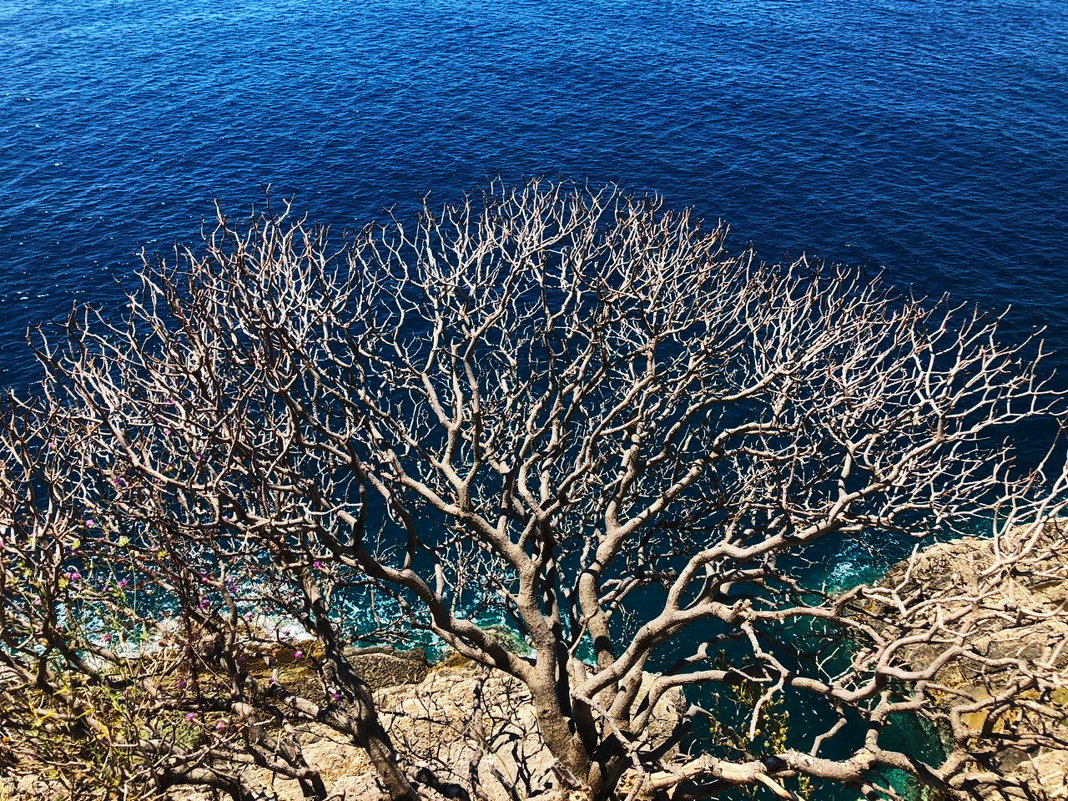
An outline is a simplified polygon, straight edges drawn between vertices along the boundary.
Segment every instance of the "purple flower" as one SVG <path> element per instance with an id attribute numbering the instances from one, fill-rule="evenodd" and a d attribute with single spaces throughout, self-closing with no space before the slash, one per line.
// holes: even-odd
<path id="1" fill-rule="evenodd" d="M 210 606 L 210 601 L 206 598 L 199 601 L 199 608 L 202 610 L 207 610 Z"/>
<path id="2" fill-rule="evenodd" d="M 127 483 L 125 479 L 121 477 L 116 477 L 113 481 L 114 486 L 119 487 L 123 487 L 127 485 Z"/>
<path id="3" fill-rule="evenodd" d="M 302 651 L 300 650 L 296 650 L 293 655 L 293 658 L 297 660 L 302 659 L 304 655 Z"/>
<path id="4" fill-rule="evenodd" d="M 88 527 L 95 527 L 96 523 L 95 519 L 91 517 L 87 517 L 85 520 L 85 525 Z"/>
<path id="5" fill-rule="evenodd" d="M 190 711 L 186 713 L 185 718 L 186 722 L 191 722 L 195 721 L 197 716 L 195 712 Z"/>
<path id="6" fill-rule="evenodd" d="M 221 720 L 216 723 L 215 727 L 216 731 L 222 732 L 226 728 L 227 724 L 225 721 Z"/>
<path id="7" fill-rule="evenodd" d="M 117 585 L 121 588 L 125 588 L 129 585 L 129 581 L 126 579 L 120 579 Z"/>
<path id="8" fill-rule="evenodd" d="M 71 571 L 64 575 L 69 581 L 74 582 L 80 581 L 82 577 L 79 571 Z"/>
<path id="9" fill-rule="evenodd" d="M 313 568 L 316 570 L 322 570 L 323 568 L 323 563 L 320 561 L 317 561 L 313 562 Z"/>

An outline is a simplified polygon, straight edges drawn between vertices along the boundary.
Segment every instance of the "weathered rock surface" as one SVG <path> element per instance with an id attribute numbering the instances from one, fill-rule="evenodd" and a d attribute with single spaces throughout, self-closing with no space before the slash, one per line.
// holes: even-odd
<path id="1" fill-rule="evenodd" d="M 580 801 L 561 789 L 553 770 L 554 760 L 541 739 L 529 694 L 517 680 L 455 658 L 432 668 L 419 655 L 372 648 L 355 654 L 356 665 L 373 689 L 376 706 L 410 776 L 417 776 L 422 768 L 431 771 L 438 785 L 478 786 L 483 800 L 512 801 L 517 798 L 535 801 Z M 329 790 L 338 801 L 387 801 L 366 754 L 326 727 L 311 724 L 295 731 L 308 764 L 320 771 Z M 30 775 L 17 781 L 0 779 L 0 801 L 67 799 L 57 787 Z M 676 691 L 661 698 L 646 735 L 650 743 L 660 743 L 668 737 L 684 705 L 681 693 Z M 279 801 L 299 801 L 302 797 L 296 782 L 273 779 L 266 770 L 249 767 L 244 776 L 249 783 Z M 170 792 L 174 801 L 206 801 L 214 796 L 194 789 L 178 788 Z M 424 782 L 426 797 L 435 800 L 445 797 Z"/>
<path id="2" fill-rule="evenodd" d="M 383 720 L 399 752 L 406 754 L 413 775 L 423 766 L 431 770 L 439 782 L 478 786 L 486 799 L 508 801 L 516 797 L 542 801 L 570 801 L 553 772 L 554 761 L 541 738 L 528 692 L 515 679 L 469 664 L 459 663 L 433 667 L 419 684 L 387 687 L 374 694 Z M 378 798 L 373 774 L 362 753 L 348 748 L 336 768 L 323 771 L 337 777 L 332 791 L 349 799 Z M 651 742 L 661 742 L 669 735 L 683 704 L 680 692 L 663 697 L 647 734 Z M 321 766 L 342 755 L 340 748 L 317 753 Z"/>
<path id="3" fill-rule="evenodd" d="M 911 600 L 939 597 L 949 598 L 943 609 L 977 606 L 964 623 L 979 621 L 967 642 L 970 649 L 987 659 L 1019 659 L 1044 662 L 1053 665 L 1059 687 L 1053 694 L 1054 701 L 1065 712 L 1053 733 L 1068 741 L 1068 524 L 1050 525 L 1023 549 L 1026 554 L 1014 569 L 997 568 L 1015 559 L 1005 559 L 1006 553 L 1018 552 L 1029 532 L 1023 529 L 1012 532 L 998 543 L 988 539 L 964 538 L 930 546 L 911 560 L 895 566 L 879 584 L 898 587 L 898 592 Z M 996 755 L 996 769 L 1004 776 L 1021 779 L 1029 794 L 992 794 L 989 799 L 1068 799 L 1068 750 L 1039 747 L 1028 750 L 1004 749 Z M 964 659 L 952 662 L 940 671 L 936 680 L 979 701 L 1005 685 L 997 666 L 984 661 Z M 929 646 L 913 646 L 909 654 L 914 662 L 921 665 L 939 649 Z M 1022 715 L 999 725 L 1025 727 L 1038 724 Z M 1051 726 L 1047 718 L 1040 725 Z"/>
<path id="4" fill-rule="evenodd" d="M 425 679 L 431 669 L 422 651 L 398 651 L 382 647 L 374 647 L 357 650 L 349 654 L 351 664 L 373 690 L 408 684 L 417 684 Z"/>

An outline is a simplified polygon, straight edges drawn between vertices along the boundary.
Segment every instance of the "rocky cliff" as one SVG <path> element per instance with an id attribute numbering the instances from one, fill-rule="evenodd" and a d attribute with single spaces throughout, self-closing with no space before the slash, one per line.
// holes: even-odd
<path id="1" fill-rule="evenodd" d="M 986 799 L 1068 799 L 1068 524 L 1049 525 L 1039 532 L 1021 527 L 995 539 L 963 538 L 931 546 L 893 568 L 879 584 L 893 588 L 905 600 L 943 598 L 942 610 L 968 609 L 968 614 L 954 625 L 960 630 L 970 630 L 966 649 L 982 658 L 959 658 L 938 671 L 935 682 L 947 689 L 931 691 L 929 700 L 947 712 L 954 706 L 966 705 L 969 698 L 980 702 L 1003 690 L 1018 662 L 1045 665 L 1044 674 L 1052 677 L 1042 694 L 1042 713 L 1029 709 L 1029 702 L 1040 695 L 1037 690 L 1022 691 L 1015 703 L 989 709 L 961 713 L 965 725 L 989 735 L 983 739 L 996 742 L 998 733 L 1029 733 L 1034 744 L 1021 748 L 997 748 L 975 755 L 979 769 L 1017 781 L 1027 790 L 991 789 Z M 909 657 L 917 664 L 927 661 L 939 645 L 912 645 Z"/>

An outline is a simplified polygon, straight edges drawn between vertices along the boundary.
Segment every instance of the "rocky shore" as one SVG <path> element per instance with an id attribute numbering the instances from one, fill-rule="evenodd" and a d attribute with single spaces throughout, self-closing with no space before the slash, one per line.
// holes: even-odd
<path id="1" fill-rule="evenodd" d="M 421 652 L 369 647 L 352 653 L 355 667 L 371 687 L 383 722 L 414 776 L 426 768 L 439 783 L 477 784 L 489 801 L 507 801 L 519 797 L 540 801 L 570 801 L 554 786 L 553 761 L 539 735 L 529 694 L 517 681 L 454 656 L 431 666 Z M 964 538 L 934 545 L 892 568 L 879 584 L 891 588 L 903 598 L 968 597 L 981 587 L 983 622 L 968 642 L 970 649 L 992 659 L 1053 659 L 1060 679 L 1051 699 L 1064 712 L 1058 722 L 1043 718 L 1044 734 L 1068 740 L 1068 527 L 1051 526 L 1034 545 L 1028 558 L 991 585 L 991 566 L 998 561 L 997 549 L 1012 542 Z M 320 770 L 334 798 L 376 801 L 385 800 L 366 754 L 324 727 L 309 723 L 296 731 L 308 760 Z M 1029 789 L 1027 794 L 987 795 L 990 801 L 1019 799 L 1049 801 L 1068 799 L 1068 751 L 1038 744 L 1030 749 L 1004 748 L 985 760 L 991 771 L 1016 779 Z M 947 709 L 962 698 L 980 700 L 997 690 L 998 675 L 986 664 L 964 659 L 950 663 L 936 676 L 936 684 L 951 690 L 930 692 L 931 701 Z M 14 780 L 0 778 L 0 801 L 64 798 L 56 789 L 33 775 Z M 647 737 L 652 744 L 664 740 L 686 701 L 678 694 L 663 698 Z M 297 801 L 302 797 L 296 782 L 273 780 L 268 771 L 250 766 L 246 778 L 281 801 Z M 210 793 L 181 789 L 173 794 L 176 801 L 208 801 Z M 1038 725 L 1025 714 L 992 722 L 993 727 Z M 916 644 L 909 653 L 919 663 L 932 655 Z M 968 724 L 979 729 L 985 722 L 981 711 Z"/>
<path id="2" fill-rule="evenodd" d="M 428 799 L 450 798 L 432 789 L 434 785 L 475 782 L 488 801 L 511 801 L 517 796 L 535 801 L 571 801 L 566 792 L 555 790 L 554 760 L 541 739 L 529 693 L 518 681 L 455 656 L 431 666 L 420 651 L 398 651 L 386 648 L 367 648 L 352 653 L 353 664 L 373 690 L 374 700 L 384 725 L 413 777 L 429 770 L 434 784 L 424 783 Z M 309 723 L 296 729 L 307 763 L 317 766 L 333 798 L 343 801 L 387 801 L 366 753 L 324 726 Z M 67 801 L 67 797 L 57 786 L 31 774 L 17 780 L 0 778 L 0 801 Z M 297 782 L 274 779 L 267 770 L 249 766 L 244 775 L 249 784 L 279 801 L 300 801 L 302 795 Z M 646 736 L 651 743 L 668 739 L 683 700 L 680 692 L 665 694 Z M 216 797 L 211 792 L 178 787 L 170 792 L 174 801 L 210 801 Z M 291 671 L 285 680 L 299 683 L 303 678 Z"/>
<path id="3" fill-rule="evenodd" d="M 972 614 L 956 624 L 962 629 L 982 618 L 967 643 L 970 650 L 984 657 L 984 661 L 961 659 L 952 661 L 936 675 L 936 682 L 953 692 L 932 691 L 930 700 L 945 710 L 970 698 L 980 702 L 1003 688 L 1005 680 L 996 667 L 999 660 L 1038 660 L 1051 665 L 1056 679 L 1048 703 L 1060 712 L 1060 721 L 1028 713 L 1024 703 L 1017 712 L 989 720 L 985 710 L 962 716 L 965 723 L 975 729 L 987 728 L 995 734 L 1007 727 L 1036 734 L 1036 739 L 1068 741 L 1068 524 L 1051 525 L 1025 546 L 1019 540 L 1032 534 L 1024 529 L 1013 531 L 999 541 L 968 537 L 933 545 L 891 569 L 880 583 L 907 598 L 961 597 L 960 603 L 973 603 L 972 598 L 982 597 Z M 1038 801 L 1068 800 L 1068 749 L 1037 745 L 1028 749 L 1004 748 L 983 756 L 986 769 L 1018 781 L 1027 788 L 1026 794 L 1012 789 L 985 796 L 992 801 L 1015 799 Z M 1012 550 L 1026 546 L 1028 554 L 1008 570 L 998 570 L 1005 549 Z M 917 645 L 909 652 L 917 664 L 927 661 L 940 646 Z"/>

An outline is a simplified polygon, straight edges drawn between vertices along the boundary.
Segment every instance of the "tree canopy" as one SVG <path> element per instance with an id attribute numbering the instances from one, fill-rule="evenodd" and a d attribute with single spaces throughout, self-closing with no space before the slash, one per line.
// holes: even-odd
<path id="1" fill-rule="evenodd" d="M 253 767 L 296 783 L 305 798 L 326 800 L 333 792 L 307 753 L 313 725 L 367 750 L 388 798 L 514 798 L 718 798 L 749 790 L 784 798 L 818 797 L 834 784 L 866 797 L 895 797 L 895 774 L 961 799 L 1012 783 L 976 760 L 990 740 L 1036 744 L 1036 733 L 990 722 L 1027 715 L 1056 720 L 1057 653 L 992 653 L 972 646 L 1002 610 L 987 609 L 993 589 L 1032 561 L 1060 510 L 1052 433 L 1065 411 L 1036 341 L 1004 343 L 997 318 L 948 301 L 916 299 L 851 269 L 810 263 L 764 264 L 654 197 L 535 182 L 365 228 L 341 240 L 282 209 L 238 225 L 221 216 L 201 247 L 145 263 L 121 310 L 81 308 L 36 346 L 45 373 L 37 394 L 11 401 L 0 495 L 3 610 L 0 678 L 12 689 L 0 708 L 10 751 L 26 765 L 106 798 L 122 787 L 163 794 L 178 783 L 206 786 L 240 800 L 258 797 Z M 551 757 L 540 772 L 501 762 L 491 732 L 472 736 L 472 765 L 405 750 L 391 735 L 357 666 L 356 641 L 440 648 L 515 684 Z M 848 547 L 906 559 L 913 544 L 980 532 L 1000 543 L 976 582 L 916 595 L 905 582 L 828 587 L 828 570 Z M 885 735 L 906 717 L 931 721 L 938 747 Z M 943 683 L 947 665 L 964 665 L 986 695 L 955 693 Z M 312 646 L 290 646 L 278 621 L 291 621 Z"/>

